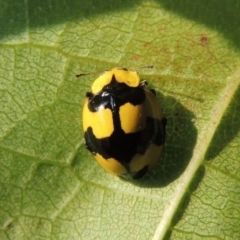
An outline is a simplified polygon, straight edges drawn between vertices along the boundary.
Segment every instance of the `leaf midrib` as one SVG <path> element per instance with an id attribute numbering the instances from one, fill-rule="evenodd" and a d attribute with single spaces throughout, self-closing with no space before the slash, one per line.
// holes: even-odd
<path id="1" fill-rule="evenodd" d="M 225 88 L 222 91 L 217 102 L 213 108 L 212 113 L 208 122 L 202 132 L 198 136 L 196 145 L 194 149 L 192 157 L 188 166 L 182 176 L 177 187 L 170 200 L 169 203 L 165 209 L 160 221 L 156 229 L 152 240 L 156 240 L 163 239 L 170 227 L 172 219 L 176 213 L 181 202 L 190 184 L 193 179 L 196 172 L 200 166 L 203 162 L 204 158 L 212 139 L 219 125 L 221 120 L 227 109 L 240 83 L 240 69 L 237 69 L 234 74 L 227 79 Z"/>

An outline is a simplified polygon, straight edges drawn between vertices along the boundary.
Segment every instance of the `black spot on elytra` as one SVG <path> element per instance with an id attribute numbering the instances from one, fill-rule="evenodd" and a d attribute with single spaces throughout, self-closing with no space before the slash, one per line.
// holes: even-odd
<path id="1" fill-rule="evenodd" d="M 126 134 L 121 128 L 115 129 L 111 136 L 104 138 L 97 139 L 94 134 L 92 127 L 88 127 L 87 131 L 85 133 L 85 138 L 87 149 L 94 154 L 98 153 L 106 159 L 110 158 L 114 158 L 119 161 L 123 166 L 128 165 L 132 158 L 137 154 L 144 154 L 149 146 L 153 144 L 160 146 L 164 144 L 165 138 L 165 121 L 147 117 L 146 120 L 146 128 L 138 132 L 130 133 Z"/>
<path id="2" fill-rule="evenodd" d="M 135 106 L 140 104 L 144 102 L 145 98 L 145 96 L 144 89 L 139 87 L 130 87 L 124 83 L 121 83 L 117 82 L 115 77 L 113 74 L 110 84 L 107 85 L 103 87 L 102 91 L 95 95 L 90 96 L 89 99 L 88 107 L 90 111 L 95 112 L 103 108 L 108 108 L 112 111 L 119 109 L 120 107 L 121 106 L 128 102 Z"/>
<path id="3" fill-rule="evenodd" d="M 155 124 L 157 125 L 157 130 L 156 135 L 154 139 L 154 144 L 159 146 L 164 144 L 165 142 L 166 135 L 166 131 L 165 131 L 167 123 L 167 120 L 164 116 L 164 118 L 160 120 L 156 120 Z"/>

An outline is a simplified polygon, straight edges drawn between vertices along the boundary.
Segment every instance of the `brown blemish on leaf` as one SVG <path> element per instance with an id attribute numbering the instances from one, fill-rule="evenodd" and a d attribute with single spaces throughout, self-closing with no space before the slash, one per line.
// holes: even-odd
<path id="1" fill-rule="evenodd" d="M 208 39 L 207 35 L 203 34 L 200 39 L 200 43 L 203 45 L 207 45 L 209 42 L 209 37 Z"/>
<path id="2" fill-rule="evenodd" d="M 139 55 L 133 55 L 132 58 L 134 60 L 138 60 L 142 57 Z"/>
<path id="3" fill-rule="evenodd" d="M 144 45 L 144 47 L 149 47 L 150 46 L 150 42 L 145 42 Z"/>

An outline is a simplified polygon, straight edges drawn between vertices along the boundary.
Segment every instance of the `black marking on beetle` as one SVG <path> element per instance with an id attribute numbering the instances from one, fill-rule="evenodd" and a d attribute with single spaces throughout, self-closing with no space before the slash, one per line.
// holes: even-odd
<path id="1" fill-rule="evenodd" d="M 156 145 L 160 146 L 164 144 L 165 142 L 166 130 L 165 130 L 166 128 L 167 120 L 168 119 L 164 118 L 160 120 L 156 119 L 154 119 L 155 129 L 157 130 L 155 135 L 153 143 Z"/>
<path id="2" fill-rule="evenodd" d="M 165 126 L 163 121 L 149 117 L 146 118 L 146 128 L 138 132 L 130 133 L 125 133 L 120 127 L 120 119 L 116 115 L 114 122 L 114 126 L 115 130 L 109 137 L 98 139 L 94 135 L 92 127 L 88 127 L 84 137 L 86 142 L 87 149 L 94 154 L 98 153 L 106 159 L 110 158 L 114 158 L 118 161 L 124 166 L 128 165 L 133 157 L 137 154 L 144 155 L 149 146 L 153 144 L 160 146 L 164 144 L 165 136 Z"/>
<path id="3" fill-rule="evenodd" d="M 89 100 L 88 107 L 91 112 L 96 112 L 101 109 L 104 108 L 108 108 L 112 111 L 129 102 L 130 103 L 135 106 L 140 104 L 144 102 L 145 98 L 145 93 L 143 88 L 139 87 L 130 87 L 124 83 L 119 83 L 116 79 L 114 75 L 113 74 L 111 82 L 107 85 L 103 87 L 102 91 L 101 91 L 97 94 L 90 96 L 89 94 Z"/>

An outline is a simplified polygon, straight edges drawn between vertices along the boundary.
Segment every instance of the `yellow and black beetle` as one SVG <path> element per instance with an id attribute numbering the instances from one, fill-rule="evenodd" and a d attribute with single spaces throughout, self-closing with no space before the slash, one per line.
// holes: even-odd
<path id="1" fill-rule="evenodd" d="M 107 171 L 114 175 L 127 179 L 131 178 L 134 179 L 141 178 L 158 161 L 165 139 L 165 134 L 166 118 L 163 117 L 162 111 L 154 90 L 146 90 L 147 81 L 140 82 L 139 75 L 134 71 L 124 68 L 114 68 L 105 72 L 94 81 L 90 92 L 86 93 L 86 100 L 83 107 L 83 128 L 86 148 L 92 153 L 99 164 Z"/>

